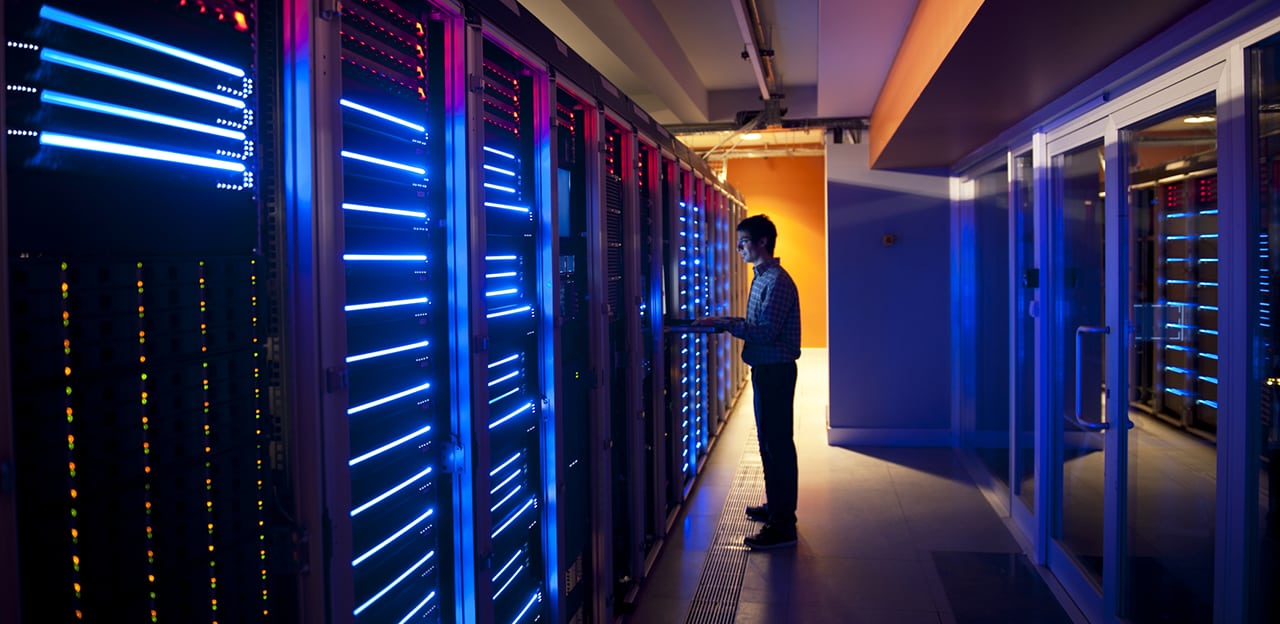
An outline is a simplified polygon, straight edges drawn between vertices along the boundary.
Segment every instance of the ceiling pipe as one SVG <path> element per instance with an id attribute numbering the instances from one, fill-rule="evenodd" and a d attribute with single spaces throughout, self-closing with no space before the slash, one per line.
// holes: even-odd
<path id="1" fill-rule="evenodd" d="M 729 0 L 732 4 L 745 45 L 745 54 L 752 66 L 761 95 L 762 100 L 767 101 L 773 97 L 773 90 L 769 81 L 766 77 L 758 43 L 755 36 L 755 32 L 758 28 L 758 18 L 754 24 L 752 23 L 757 14 L 748 15 L 748 10 L 744 3 L 752 0 Z"/>
<path id="2" fill-rule="evenodd" d="M 869 117 L 833 117 L 827 118 L 785 119 L 780 121 L 779 128 L 784 129 L 842 129 L 856 132 L 867 129 L 869 125 Z M 663 126 L 673 135 L 718 132 L 737 132 L 742 131 L 745 124 L 734 122 L 726 122 L 691 124 L 676 124 Z M 750 111 L 751 117 L 747 119 L 746 123 L 755 122 L 761 118 L 760 111 Z"/>
<path id="3" fill-rule="evenodd" d="M 749 20 L 752 26 L 757 52 L 760 58 L 760 62 L 763 66 L 764 79 L 769 95 L 763 99 L 768 100 L 784 97 L 781 90 L 774 61 L 774 51 L 772 47 L 770 38 L 766 35 L 756 0 L 743 0 L 746 5 Z"/>

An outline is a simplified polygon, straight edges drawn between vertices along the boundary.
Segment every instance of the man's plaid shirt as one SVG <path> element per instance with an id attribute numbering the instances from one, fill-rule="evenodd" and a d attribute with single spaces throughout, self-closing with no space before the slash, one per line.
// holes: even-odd
<path id="1" fill-rule="evenodd" d="M 745 340 L 741 358 L 749 365 L 772 364 L 794 362 L 800 355 L 801 321 L 798 291 L 790 275 L 781 267 L 780 259 L 774 258 L 754 267 L 754 275 L 747 305 L 746 318 L 733 318 L 725 325 L 725 329 L 734 336 Z"/>

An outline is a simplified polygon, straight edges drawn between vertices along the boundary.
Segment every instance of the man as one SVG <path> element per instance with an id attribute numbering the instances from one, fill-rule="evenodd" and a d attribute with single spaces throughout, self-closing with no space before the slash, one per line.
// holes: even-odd
<path id="1" fill-rule="evenodd" d="M 794 396 L 797 377 L 796 361 L 800 354 L 801 321 L 798 292 L 794 282 L 774 255 L 777 229 L 767 216 L 755 215 L 742 220 L 737 227 L 737 249 L 743 260 L 753 265 L 754 276 L 747 305 L 746 317 L 706 317 L 696 320 L 694 324 L 716 326 L 745 341 L 741 357 L 751 370 L 757 432 L 766 488 L 766 502 L 758 506 L 748 506 L 745 513 L 750 519 L 767 523 L 755 535 L 746 537 L 743 542 L 753 549 L 770 549 L 794 546 L 796 542 L 796 506 L 798 487 L 797 455 L 793 438 Z"/>

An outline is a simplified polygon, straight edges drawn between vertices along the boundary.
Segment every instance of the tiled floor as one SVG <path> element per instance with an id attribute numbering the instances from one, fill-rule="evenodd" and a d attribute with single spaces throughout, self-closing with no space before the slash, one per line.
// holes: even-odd
<path id="1" fill-rule="evenodd" d="M 875 623 L 1072 623 L 1072 617 L 1021 551 L 1017 542 L 973 482 L 960 459 L 951 449 L 887 448 L 840 449 L 826 444 L 825 420 L 827 393 L 826 350 L 806 350 L 801 359 L 797 398 L 796 440 L 800 459 L 799 542 L 796 548 L 748 555 L 734 622 Z M 684 513 L 678 518 L 664 550 L 639 595 L 635 613 L 627 620 L 633 624 L 667 624 L 687 621 L 706 557 L 749 435 L 754 435 L 749 386 L 721 433 Z"/>

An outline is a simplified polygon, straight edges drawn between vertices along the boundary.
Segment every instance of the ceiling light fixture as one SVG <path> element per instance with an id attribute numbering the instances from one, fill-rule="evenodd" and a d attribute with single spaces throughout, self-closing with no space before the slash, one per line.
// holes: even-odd
<path id="1" fill-rule="evenodd" d="M 747 133 L 742 135 L 742 139 L 750 141 L 754 140 L 758 140 L 762 138 L 762 134 L 757 132 Z"/>
<path id="2" fill-rule="evenodd" d="M 1184 118 L 1183 122 L 1189 124 L 1196 124 L 1211 123 L 1217 120 L 1213 115 L 1199 115 L 1197 116 L 1192 116 Z"/>

